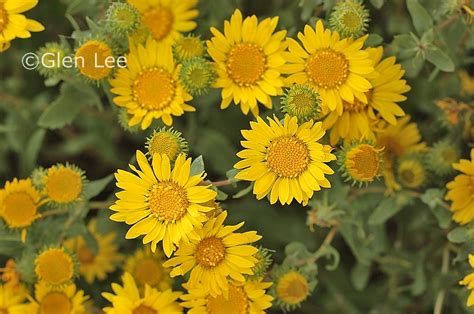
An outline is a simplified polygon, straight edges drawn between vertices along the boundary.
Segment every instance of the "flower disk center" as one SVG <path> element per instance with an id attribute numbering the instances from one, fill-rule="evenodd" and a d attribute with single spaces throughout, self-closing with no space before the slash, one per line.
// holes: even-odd
<path id="1" fill-rule="evenodd" d="M 350 176 L 357 180 L 362 181 L 372 181 L 377 174 L 379 169 L 380 160 L 379 159 L 379 155 L 376 149 L 370 145 L 366 144 L 361 144 L 352 150 L 348 153 L 346 166 L 350 174 Z"/>
<path id="2" fill-rule="evenodd" d="M 46 314 L 67 314 L 71 313 L 72 307 L 71 301 L 69 299 L 64 293 L 58 292 L 51 292 L 42 300 L 39 313 Z"/>
<path id="3" fill-rule="evenodd" d="M 306 66 L 306 71 L 311 82 L 322 88 L 332 88 L 340 86 L 347 80 L 349 72 L 349 65 L 347 60 L 343 54 L 335 51 L 332 49 L 328 48 L 319 50 L 311 57 L 309 59 Z"/>
<path id="4" fill-rule="evenodd" d="M 173 223 L 183 217 L 186 213 L 189 206 L 189 202 L 187 198 L 187 195 L 184 189 L 175 183 L 171 182 L 159 182 L 152 187 L 149 197 L 149 206 L 154 215 L 161 221 L 168 223 Z"/>
<path id="5" fill-rule="evenodd" d="M 140 305 L 134 309 L 133 308 L 132 314 L 157 314 L 157 311 L 154 309 L 146 305 L 142 304 Z"/>
<path id="6" fill-rule="evenodd" d="M 221 313 L 234 314 L 243 314 L 248 313 L 248 304 L 247 297 L 245 291 L 241 287 L 237 287 L 233 285 L 229 285 L 228 297 L 227 299 L 221 294 L 216 297 L 208 296 L 207 309 L 210 314 L 217 314 Z"/>
<path id="7" fill-rule="evenodd" d="M 41 280 L 44 280 L 48 283 L 57 285 L 62 284 L 69 280 L 73 277 L 73 270 L 74 266 L 71 257 L 61 250 L 57 249 L 54 249 L 43 252 L 37 259 L 36 262 L 36 272 Z"/>
<path id="8" fill-rule="evenodd" d="M 168 106 L 172 100 L 175 93 L 175 87 L 174 82 L 170 74 L 162 68 L 151 68 L 140 73 L 134 83 L 133 92 L 135 101 L 143 108 L 149 110 L 159 110 Z"/>
<path id="9" fill-rule="evenodd" d="M 142 19 L 144 24 L 148 27 L 154 38 L 159 41 L 163 39 L 168 36 L 172 29 L 174 18 L 173 14 L 170 9 L 163 7 L 159 6 L 144 14 Z"/>
<path id="10" fill-rule="evenodd" d="M 171 134 L 165 132 L 161 132 L 153 136 L 150 142 L 149 147 L 149 151 L 153 154 L 157 153 L 158 154 L 166 154 L 170 160 L 174 160 L 180 151 L 180 144 L 175 136 Z"/>
<path id="11" fill-rule="evenodd" d="M 267 60 L 262 48 L 252 43 L 240 43 L 233 46 L 229 53 L 227 63 L 227 73 L 232 80 L 240 86 L 249 86 L 254 84 L 263 79 L 263 76 L 267 68 Z"/>
<path id="12" fill-rule="evenodd" d="M 58 203 L 68 203 L 77 200 L 80 196 L 82 189 L 82 183 L 81 174 L 68 168 L 62 167 L 49 174 L 46 179 L 46 190 L 49 197 L 54 201 Z"/>
<path id="13" fill-rule="evenodd" d="M 308 296 L 309 292 L 308 282 L 305 277 L 298 273 L 294 272 L 290 272 L 282 277 L 279 281 L 277 288 L 277 293 L 278 297 L 286 303 L 291 304 L 298 304 L 305 300 Z"/>
<path id="14" fill-rule="evenodd" d="M 201 266 L 208 267 L 214 267 L 224 260 L 225 256 L 225 248 L 224 244 L 220 238 L 214 237 L 210 237 L 204 239 L 200 241 L 196 248 L 195 257 L 196 255 L 196 260 Z"/>
<path id="15" fill-rule="evenodd" d="M 26 193 L 19 192 L 15 193 L 8 194 L 4 200 L 4 208 L 2 216 L 9 225 L 13 227 L 24 227 L 29 225 L 34 220 L 36 215 L 37 207 L 33 199 Z"/>
<path id="16" fill-rule="evenodd" d="M 101 42 L 93 40 L 86 43 L 79 48 L 76 53 L 77 65 L 81 73 L 85 76 L 93 80 L 100 80 L 106 78 L 110 74 L 112 70 L 110 66 L 106 66 L 106 60 L 110 59 L 113 55 L 111 48 L 107 45 Z"/>
<path id="17" fill-rule="evenodd" d="M 294 136 L 285 136 L 274 139 L 270 144 L 267 151 L 267 164 L 270 169 L 279 176 L 293 178 L 298 176 L 306 170 L 310 162 L 310 154 L 307 145 L 302 141 Z"/>
<path id="18" fill-rule="evenodd" d="M 77 252 L 77 257 L 81 265 L 86 264 L 90 264 L 94 262 L 95 256 L 91 249 L 89 249 L 85 243 L 81 243 L 81 245 L 79 245 Z"/>
<path id="19" fill-rule="evenodd" d="M 343 21 L 344 26 L 352 30 L 356 30 L 363 26 L 363 21 L 361 17 L 362 16 L 360 16 L 354 12 L 349 11 L 344 14 L 342 19 Z"/>

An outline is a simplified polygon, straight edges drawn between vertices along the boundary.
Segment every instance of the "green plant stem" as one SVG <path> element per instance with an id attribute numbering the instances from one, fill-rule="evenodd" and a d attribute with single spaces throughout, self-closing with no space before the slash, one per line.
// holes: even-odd
<path id="1" fill-rule="evenodd" d="M 446 292 L 444 289 L 443 289 L 438 292 L 437 297 L 436 299 L 433 313 L 436 314 L 442 314 L 442 310 Z M 441 273 L 443 275 L 447 273 L 449 269 L 449 255 L 450 247 L 446 246 L 443 251 Z"/>

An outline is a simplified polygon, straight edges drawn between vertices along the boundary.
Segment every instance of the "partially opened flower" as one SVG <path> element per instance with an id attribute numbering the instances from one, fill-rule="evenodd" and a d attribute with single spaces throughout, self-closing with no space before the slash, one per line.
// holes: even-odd
<path id="1" fill-rule="evenodd" d="M 126 314 L 130 313 L 135 314 L 157 314 L 159 313 L 174 314 L 182 313 L 183 311 L 177 300 L 181 294 L 181 292 L 173 292 L 171 289 L 161 292 L 146 285 L 143 293 L 140 292 L 133 277 L 129 273 L 125 273 L 122 277 L 123 286 L 116 283 L 112 284 L 113 293 L 103 292 L 102 296 L 110 302 L 111 306 L 106 307 L 103 309 L 105 313 L 112 314 Z"/>
<path id="2" fill-rule="evenodd" d="M 326 163 L 336 159 L 331 153 L 332 147 L 317 142 L 325 135 L 320 122 L 316 123 L 311 121 L 298 125 L 297 118 L 287 115 L 282 123 L 276 117 L 268 119 L 269 125 L 262 119 L 258 117 L 256 122 L 250 122 L 251 130 L 242 130 L 245 140 L 240 143 L 245 149 L 237 154 L 242 160 L 235 164 L 234 168 L 241 170 L 235 177 L 242 180 L 255 181 L 253 192 L 259 200 L 269 194 L 271 205 L 279 200 L 281 204 L 290 204 L 294 199 L 300 203 L 306 204 L 315 191 L 331 186 L 325 175 L 335 173 Z"/>
<path id="3" fill-rule="evenodd" d="M 86 313 L 85 304 L 89 297 L 85 295 L 82 290 L 77 290 L 76 285 L 72 283 L 62 286 L 51 286 L 44 282 L 40 282 L 35 285 L 35 297 L 30 299 L 30 303 L 26 307 L 27 311 L 21 313 L 33 313 L 50 314 L 65 313 L 84 314 Z"/>
<path id="4" fill-rule="evenodd" d="M 464 280 L 459 281 L 459 284 L 462 285 L 466 286 L 467 289 L 471 290 L 469 294 L 469 296 L 467 300 L 467 306 L 473 306 L 474 304 L 474 272 L 469 273 L 471 274 L 466 275 L 463 279 Z M 469 255 L 469 264 L 473 269 L 474 267 L 474 255 L 470 254 Z"/>
<path id="5" fill-rule="evenodd" d="M 117 182 L 117 186 L 124 190 L 117 193 L 118 200 L 109 208 L 116 212 L 109 218 L 114 221 L 124 222 L 132 226 L 126 234 L 127 239 L 136 238 L 144 234 L 143 243 L 151 243 L 151 248 L 154 253 L 158 243 L 162 241 L 165 254 L 169 257 L 180 242 L 188 242 L 191 238 L 198 239 L 194 229 L 201 226 L 203 222 L 207 220 L 205 213 L 213 209 L 202 205 L 215 198 L 217 193 L 205 185 L 199 185 L 205 177 L 205 173 L 190 175 L 191 158 L 186 159 L 184 154 L 178 155 L 173 168 L 167 155 L 154 154 L 151 166 L 143 153 L 137 150 L 136 157 L 140 170 L 131 164 L 130 167 L 136 174 L 119 169 L 115 175 Z"/>
<path id="6" fill-rule="evenodd" d="M 280 76 L 279 67 L 286 63 L 281 54 L 286 48 L 284 41 L 286 31 L 275 32 L 279 18 L 267 18 L 259 23 L 255 15 L 243 19 L 241 11 L 236 9 L 230 20 L 224 22 L 224 33 L 211 26 L 211 31 L 214 36 L 208 42 L 208 53 L 215 62 L 218 78 L 214 86 L 222 89 L 222 96 L 221 109 L 225 109 L 233 102 L 241 107 L 242 112 L 247 115 L 250 111 L 255 115 L 259 114 L 258 102 L 268 108 L 272 108 L 272 101 L 271 96 L 282 95 L 283 80 Z"/>
<path id="7" fill-rule="evenodd" d="M 155 119 L 160 119 L 168 126 L 172 124 L 173 120 L 172 116 L 182 116 L 184 112 L 195 111 L 195 108 L 187 104 L 188 101 L 192 100 L 192 96 L 187 93 L 180 82 L 179 77 L 180 66 L 176 66 L 172 54 L 171 47 L 160 45 L 155 41 L 148 39 L 145 45 L 130 42 L 130 52 L 127 56 L 127 67 L 119 69 L 114 77 L 110 82 L 112 87 L 111 92 L 119 96 L 114 98 L 114 102 L 117 106 L 125 108 L 132 117 L 129 121 L 129 125 L 132 126 L 140 124 L 142 129 L 147 129 Z"/>
<path id="8" fill-rule="evenodd" d="M 191 289 L 195 288 L 200 284 L 211 296 L 215 297 L 221 294 L 228 297 L 229 289 L 228 279 L 232 279 L 241 282 L 245 281 L 244 274 L 253 275 L 252 269 L 258 261 L 253 255 L 257 253 L 258 249 L 250 244 L 258 241 L 261 237 L 255 231 L 251 231 L 243 233 L 235 233 L 244 223 L 226 226 L 223 225 L 228 212 L 224 211 L 216 217 L 210 219 L 204 224 L 203 228 L 196 231 L 198 234 L 198 239 L 191 239 L 188 243 L 182 242 L 176 252 L 174 257 L 164 263 L 164 267 L 173 267 L 171 277 L 182 276 L 191 271 L 187 285 Z"/>
<path id="9" fill-rule="evenodd" d="M 182 0 L 178 1 L 168 0 L 128 0 L 128 3 L 137 8 L 141 15 L 141 21 L 147 28 L 152 36 L 157 42 L 169 45 L 179 38 L 180 34 L 182 33 L 191 31 L 196 28 L 197 24 L 193 19 L 197 17 L 199 13 L 195 8 L 199 0 Z"/>
<path id="10" fill-rule="evenodd" d="M 44 250 L 38 254 L 35 260 L 35 273 L 39 281 L 41 281 L 51 286 L 61 286 L 70 283 L 77 273 L 77 263 L 76 258 L 62 247 L 51 247 Z"/>
<path id="11" fill-rule="evenodd" d="M 82 200 L 86 181 L 83 170 L 73 165 L 65 164 L 67 165 L 57 164 L 47 169 L 44 175 L 43 180 L 44 191 L 48 202 L 56 206 L 70 205 L 81 200 Z"/>

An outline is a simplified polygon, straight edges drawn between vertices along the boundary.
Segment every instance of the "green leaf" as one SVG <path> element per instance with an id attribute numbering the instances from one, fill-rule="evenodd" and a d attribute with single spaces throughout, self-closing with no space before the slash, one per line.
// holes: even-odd
<path id="1" fill-rule="evenodd" d="M 423 34 L 427 30 L 433 27 L 433 20 L 430 15 L 422 5 L 416 0 L 407 0 L 407 4 L 408 10 L 411 16 L 413 24 L 418 34 Z"/>
<path id="2" fill-rule="evenodd" d="M 219 201 L 223 201 L 227 199 L 228 198 L 228 194 L 224 192 L 219 189 L 216 188 L 217 193 L 216 200 Z"/>
<path id="3" fill-rule="evenodd" d="M 242 197 L 248 194 L 252 191 L 253 185 L 254 184 L 250 184 L 249 186 L 244 189 L 241 190 L 234 195 L 233 196 L 234 199 L 237 199 Z"/>
<path id="4" fill-rule="evenodd" d="M 371 34 L 369 34 L 368 38 L 365 43 L 366 46 L 369 47 L 373 47 L 381 45 L 383 42 L 383 37 L 377 34 L 373 33 Z"/>
<path id="5" fill-rule="evenodd" d="M 411 289 L 412 293 L 416 296 L 420 295 L 426 290 L 427 284 L 426 276 L 424 268 L 425 263 L 424 263 L 423 259 L 419 259 L 415 269 L 414 280 L 413 285 L 412 283 Z"/>
<path id="6" fill-rule="evenodd" d="M 421 43 L 426 46 L 427 45 L 431 44 L 433 42 L 435 35 L 434 30 L 435 29 L 431 28 L 425 32 L 422 36 L 421 39 Z"/>
<path id="7" fill-rule="evenodd" d="M 454 62 L 453 62 L 449 56 L 438 48 L 434 46 L 431 46 L 426 55 L 426 59 L 442 71 L 447 72 L 453 72 L 455 68 Z"/>
<path id="8" fill-rule="evenodd" d="M 380 9 L 384 4 L 384 0 L 370 0 L 371 3 L 375 8 Z"/>
<path id="9" fill-rule="evenodd" d="M 455 243 L 464 243 L 470 240 L 468 229 L 465 227 L 457 227 L 448 233 L 447 237 L 450 242 Z"/>
<path id="10" fill-rule="evenodd" d="M 357 262 L 357 264 L 352 268 L 351 273 L 351 281 L 354 287 L 357 291 L 363 291 L 367 285 L 370 275 L 371 265 L 365 265 L 359 262 Z"/>
<path id="11" fill-rule="evenodd" d="M 239 172 L 239 170 L 237 169 L 231 169 L 226 172 L 226 176 L 232 184 L 234 186 L 236 186 L 235 182 L 236 183 L 240 181 L 240 180 L 235 178 L 235 177 Z"/>
<path id="12" fill-rule="evenodd" d="M 191 176 L 198 175 L 205 171 L 205 168 L 203 158 L 201 154 L 200 156 L 194 159 L 191 165 L 190 172 L 190 174 Z"/>
<path id="13" fill-rule="evenodd" d="M 107 186 L 112 180 L 113 179 L 113 175 L 109 175 L 101 179 L 89 182 L 85 185 L 84 192 L 85 197 L 88 201 L 89 200 L 100 194 Z"/>
<path id="14" fill-rule="evenodd" d="M 368 222 L 371 225 L 379 225 L 384 223 L 393 216 L 401 210 L 401 207 L 397 205 L 396 199 L 394 197 L 390 197 L 385 199 L 381 202 L 370 216 Z"/>
<path id="15" fill-rule="evenodd" d="M 416 56 L 408 60 L 403 61 L 402 64 L 403 67 L 406 71 L 408 77 L 415 77 L 418 75 L 422 68 L 425 62 L 425 58 L 423 54 L 419 53 Z"/>

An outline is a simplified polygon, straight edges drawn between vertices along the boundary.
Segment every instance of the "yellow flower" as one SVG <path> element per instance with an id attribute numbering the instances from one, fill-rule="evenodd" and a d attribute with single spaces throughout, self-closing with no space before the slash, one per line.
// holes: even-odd
<path id="1" fill-rule="evenodd" d="M 57 205 L 66 205 L 81 200 L 84 187 L 84 172 L 75 166 L 59 164 L 49 168 L 43 178 L 44 190 L 49 201 L 54 203 Z"/>
<path id="2" fill-rule="evenodd" d="M 300 32 L 298 36 L 304 47 L 293 39 L 289 38 L 288 43 L 289 52 L 283 54 L 289 63 L 284 66 L 285 72 L 291 75 L 286 79 L 286 84 L 311 84 L 320 95 L 322 101 L 322 105 L 332 111 L 336 111 L 339 116 L 343 114 L 343 100 L 351 104 L 357 101 L 364 103 L 368 102 L 366 94 L 372 86 L 366 77 L 374 71 L 368 52 L 362 50 L 367 35 L 355 40 L 347 38 L 341 40 L 339 34 L 324 28 L 323 24 L 320 19 L 316 24 L 316 30 L 306 24 L 304 34 Z"/>
<path id="3" fill-rule="evenodd" d="M 128 2 L 139 10 L 141 14 L 142 22 L 149 30 L 151 34 L 156 41 L 170 45 L 179 37 L 180 33 L 189 32 L 196 28 L 197 24 L 193 21 L 199 14 L 198 10 L 194 9 L 197 4 L 198 0 L 182 0 L 178 1 L 168 0 L 128 0 Z"/>
<path id="4" fill-rule="evenodd" d="M 111 66 L 107 66 L 107 59 L 113 58 L 113 52 L 111 47 L 106 43 L 102 41 L 98 40 L 89 40 L 84 43 L 76 50 L 75 57 L 77 61 L 77 65 L 79 70 L 82 75 L 91 80 L 96 81 L 107 78 L 111 74 L 112 70 Z"/>
<path id="5" fill-rule="evenodd" d="M 139 287 L 142 288 L 146 285 L 150 286 L 151 288 L 155 288 L 161 291 L 171 288 L 172 280 L 169 274 L 170 270 L 165 268 L 163 265 L 164 260 L 163 255 L 159 250 L 153 254 L 148 246 L 144 247 L 144 248 L 136 250 L 134 254 L 128 257 L 124 266 L 124 270 L 132 275 Z"/>
<path id="6" fill-rule="evenodd" d="M 462 94 L 467 95 L 473 95 L 474 93 L 474 78 L 470 76 L 468 72 L 465 70 L 460 70 L 459 73 L 459 77 L 461 82 L 462 88 Z"/>
<path id="7" fill-rule="evenodd" d="M 467 289 L 471 290 L 467 301 L 467 306 L 473 306 L 474 304 L 474 272 L 472 272 L 464 277 L 464 279 L 459 282 L 460 285 L 464 285 L 467 286 Z M 472 269 L 473 267 L 474 269 L 474 255 L 470 254 L 469 255 L 469 263 Z"/>
<path id="8" fill-rule="evenodd" d="M 398 179 L 402 186 L 413 189 L 419 188 L 425 184 L 427 180 L 427 173 L 424 165 L 418 157 L 414 156 L 408 156 L 401 159 L 397 166 L 397 174 Z"/>
<path id="9" fill-rule="evenodd" d="M 9 228 L 23 228 L 22 237 L 24 240 L 26 236 L 25 228 L 31 225 L 35 220 L 39 218 L 38 208 L 42 205 L 41 196 L 39 192 L 33 186 L 31 179 L 18 180 L 16 178 L 11 181 L 6 181 L 4 188 L 0 190 L 0 216 Z"/>
<path id="10" fill-rule="evenodd" d="M 120 96 L 114 98 L 114 101 L 118 106 L 126 108 L 129 114 L 133 115 L 129 122 L 130 127 L 141 123 L 141 128 L 145 129 L 150 126 L 154 119 L 162 119 L 166 125 L 171 125 L 173 121 L 171 116 L 179 116 L 183 115 L 185 111 L 195 111 L 194 107 L 187 104 L 185 102 L 192 100 L 192 96 L 187 93 L 178 79 L 180 67 L 175 65 L 170 47 L 166 46 L 161 46 L 155 41 L 149 39 L 144 46 L 140 44 L 136 45 L 132 42 L 130 44 L 130 52 L 127 56 L 127 67 L 119 69 L 116 73 L 115 77 L 110 82 L 112 86 L 111 92 Z"/>
<path id="11" fill-rule="evenodd" d="M 255 116 L 259 114 L 258 102 L 268 108 L 272 108 L 272 101 L 271 96 L 282 95 L 283 80 L 281 79 L 279 67 L 285 63 L 281 53 L 287 48 L 283 40 L 286 35 L 286 31 L 275 32 L 279 18 L 268 18 L 259 23 L 255 15 L 243 19 L 241 12 L 237 8 L 229 21 L 224 22 L 224 34 L 212 26 L 211 31 L 214 36 L 207 44 L 209 54 L 215 62 L 218 76 L 215 87 L 222 88 L 222 96 L 221 109 L 227 108 L 233 100 L 236 105 L 240 104 L 242 112 L 247 115 L 250 110 Z"/>
<path id="12" fill-rule="evenodd" d="M 123 287 L 116 283 L 112 284 L 112 289 L 114 294 L 105 292 L 101 295 L 112 304 L 112 307 L 107 307 L 103 309 L 105 313 L 112 314 L 157 314 L 162 313 L 171 314 L 183 313 L 181 306 L 177 302 L 177 300 L 181 294 L 181 292 L 173 292 L 171 289 L 161 292 L 146 285 L 143 296 L 137 286 L 133 277 L 129 273 L 125 273 L 122 277 Z"/>
<path id="13" fill-rule="evenodd" d="M 304 301 L 305 301 L 310 294 L 311 290 L 309 284 L 308 279 L 298 271 L 292 270 L 280 276 L 276 281 L 275 286 L 276 294 L 278 301 L 283 308 L 290 309 L 300 305 Z"/>
<path id="14" fill-rule="evenodd" d="M 208 220 L 204 225 L 202 229 L 195 231 L 199 234 L 197 239 L 191 239 L 189 243 L 182 241 L 174 257 L 164 263 L 164 267 L 174 267 L 170 274 L 173 277 L 187 274 L 192 268 L 188 283 L 190 289 L 195 288 L 199 283 L 213 298 L 221 294 L 228 295 L 229 290 L 228 279 L 232 279 L 241 282 L 245 281 L 243 274 L 253 275 L 252 268 L 258 261 L 253 255 L 259 250 L 250 244 L 257 241 L 261 238 L 255 231 L 251 231 L 243 233 L 233 233 L 244 224 L 243 222 L 232 226 L 224 226 L 223 223 L 228 213 L 224 211 L 216 217 Z"/>
<path id="15" fill-rule="evenodd" d="M 352 180 L 361 184 L 371 182 L 380 174 L 381 166 L 381 153 L 383 149 L 377 148 L 370 143 L 354 143 L 348 147 L 345 146 L 340 160 L 341 168 L 343 172 L 343 177 L 346 177 L 346 180 Z"/>
<path id="16" fill-rule="evenodd" d="M 23 313 L 59 314 L 60 313 L 82 314 L 86 312 L 84 305 L 88 298 L 82 290 L 77 290 L 76 285 L 72 283 L 61 287 L 56 287 L 50 286 L 44 282 L 40 282 L 35 285 L 35 300 L 31 299 L 31 302 L 28 306 L 28 311 Z"/>
<path id="17" fill-rule="evenodd" d="M 389 191 L 400 189 L 400 185 L 395 179 L 393 170 L 396 159 L 408 153 L 417 152 L 421 152 L 426 150 L 426 144 L 420 140 L 422 139 L 416 123 L 410 123 L 410 116 L 405 116 L 405 117 L 398 119 L 396 125 L 389 125 L 377 131 L 376 136 L 377 146 L 378 146 L 384 149 L 383 159 L 384 167 L 383 173 L 387 187 Z"/>
<path id="18" fill-rule="evenodd" d="M 453 213 L 453 220 L 463 225 L 469 223 L 474 220 L 474 200 L 472 196 L 474 195 L 474 149 L 471 149 L 470 156 L 472 160 L 462 159 L 457 163 L 453 163 L 453 168 L 463 173 L 456 176 L 453 181 L 449 182 L 446 186 L 448 190 L 445 199 L 453 201 L 452 202 L 450 209 Z"/>
<path id="19" fill-rule="evenodd" d="M 1 274 L 0 278 L 4 283 L 4 287 L 13 290 L 17 290 L 21 287 L 20 282 L 21 284 L 21 275 L 17 267 L 16 262 L 12 259 L 8 259 L 4 268 L 0 268 L 0 274 Z"/>
<path id="20" fill-rule="evenodd" d="M 97 240 L 97 250 L 96 254 L 88 245 L 84 238 L 80 236 L 67 240 L 64 244 L 65 247 L 74 252 L 77 257 L 79 264 L 79 273 L 84 278 L 87 283 L 92 284 L 95 279 L 102 280 L 106 278 L 108 273 L 114 272 L 117 267 L 117 264 L 123 261 L 124 257 L 118 253 L 118 247 L 115 243 L 116 235 L 113 231 L 106 234 L 102 234 L 97 231 L 97 224 L 95 218 L 89 222 L 88 227 L 90 234 Z"/>
<path id="21" fill-rule="evenodd" d="M 39 32 L 44 30 L 44 26 L 35 20 L 27 19 L 22 13 L 30 10 L 38 4 L 38 0 L 0 0 L 0 52 L 1 52 L 9 48 L 10 42 L 16 38 L 31 38 L 31 32 Z"/>
<path id="22" fill-rule="evenodd" d="M 186 159 L 185 154 L 180 154 L 177 158 L 174 166 L 172 169 L 167 155 L 154 154 L 151 167 L 142 151 L 137 151 L 136 156 L 141 171 L 130 164 L 130 167 L 137 175 L 121 170 L 116 173 L 117 186 L 124 190 L 116 194 L 118 199 L 110 209 L 117 212 L 109 218 L 114 221 L 125 222 L 132 226 L 126 234 L 127 239 L 135 238 L 141 235 L 146 235 L 143 239 L 144 244 L 151 242 L 151 250 L 155 251 L 158 242 L 163 241 L 163 247 L 165 254 L 169 257 L 181 240 L 187 241 L 191 238 L 198 237 L 193 230 L 207 220 L 205 213 L 212 209 L 201 205 L 216 197 L 217 193 L 208 186 L 199 185 L 205 177 L 204 173 L 190 175 L 191 158 Z"/>
<path id="23" fill-rule="evenodd" d="M 343 112 L 341 116 L 338 112 L 330 112 L 324 120 L 323 125 L 324 129 L 331 129 L 330 136 L 330 144 L 335 145 L 342 137 L 347 142 L 354 140 L 368 139 L 375 140 L 374 128 L 376 122 L 379 117 L 392 125 L 397 124 L 396 117 L 400 117 L 405 115 L 404 111 L 396 103 L 407 99 L 402 94 L 410 90 L 405 80 L 401 79 L 405 72 L 400 65 L 395 63 L 395 57 L 389 57 L 382 60 L 383 50 L 382 46 L 377 48 L 370 48 L 366 50 L 369 54 L 371 60 L 375 65 L 375 71 L 380 75 L 373 75 L 366 77 L 373 87 L 365 93 L 368 103 L 356 99 L 351 103 L 343 99 Z"/>
<path id="24" fill-rule="evenodd" d="M 324 163 L 335 160 L 335 155 L 330 153 L 332 148 L 317 142 L 325 133 L 321 126 L 321 122 L 315 123 L 311 121 L 298 125 L 297 118 L 286 115 L 283 124 L 275 117 L 273 119 L 269 118 L 269 124 L 259 117 L 256 122 L 250 122 L 251 130 L 242 130 L 245 141 L 240 142 L 245 149 L 239 152 L 237 156 L 243 159 L 233 166 L 237 169 L 242 169 L 236 176 L 236 178 L 249 181 L 255 181 L 253 192 L 259 200 L 270 193 L 270 203 L 273 204 L 279 200 L 281 204 L 290 204 L 294 198 L 299 203 L 307 204 L 314 191 L 319 191 L 321 187 L 330 188 L 330 182 L 325 178 L 325 174 L 334 174 L 333 170 Z"/>
<path id="25" fill-rule="evenodd" d="M 195 36 L 191 34 L 192 35 L 183 36 L 181 35 L 176 41 L 173 46 L 173 54 L 176 60 L 180 63 L 187 60 L 197 57 L 203 57 L 206 52 L 204 41 L 201 40 L 199 36 Z"/>
<path id="26" fill-rule="evenodd" d="M 21 285 L 20 289 L 13 289 L 9 286 L 0 284 L 0 313 L 9 314 L 23 314 L 27 313 L 27 308 L 24 302 L 27 296 L 27 289 Z"/>
<path id="27" fill-rule="evenodd" d="M 39 280 L 44 282 L 49 285 L 54 285 L 59 286 L 70 282 L 73 278 L 75 274 L 75 261 L 71 255 L 62 248 L 57 248 L 53 247 L 44 250 L 39 254 L 37 256 L 35 260 L 35 273 Z"/>
<path id="28" fill-rule="evenodd" d="M 193 314 L 219 314 L 238 313 L 261 314 L 265 313 L 265 310 L 271 307 L 272 297 L 265 292 L 272 284 L 271 282 L 251 281 L 247 281 L 243 283 L 235 282 L 229 283 L 229 289 L 227 298 L 222 294 L 214 297 L 210 295 L 208 290 L 200 286 L 188 289 L 188 294 L 181 296 L 182 306 L 189 309 L 188 313 Z"/>

